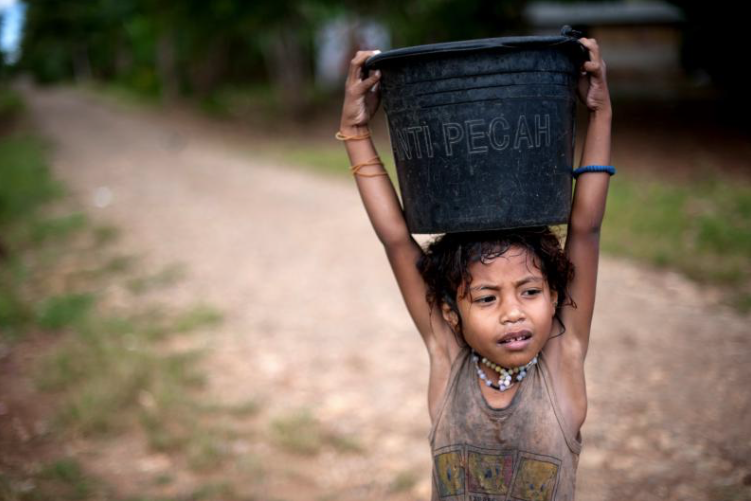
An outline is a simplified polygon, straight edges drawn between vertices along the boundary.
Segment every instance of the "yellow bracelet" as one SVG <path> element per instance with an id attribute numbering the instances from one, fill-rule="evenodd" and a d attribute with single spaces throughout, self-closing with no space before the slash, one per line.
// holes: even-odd
<path id="1" fill-rule="evenodd" d="M 364 133 L 360 135 L 354 135 L 350 136 L 346 135 L 339 131 L 335 134 L 335 138 L 340 141 L 357 140 L 366 139 L 372 136 L 369 130 Z"/>
<path id="2" fill-rule="evenodd" d="M 373 165 L 381 165 L 383 168 L 383 164 L 378 156 L 371 159 L 370 160 L 352 165 L 350 169 L 353 175 L 358 175 L 362 177 L 374 177 L 388 175 L 388 173 L 384 170 L 380 172 L 374 173 L 361 173 L 359 172 L 363 167 Z"/>

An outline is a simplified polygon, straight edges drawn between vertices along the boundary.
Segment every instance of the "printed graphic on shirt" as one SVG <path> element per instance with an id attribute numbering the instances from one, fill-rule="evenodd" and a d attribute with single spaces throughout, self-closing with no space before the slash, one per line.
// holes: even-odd
<path id="1" fill-rule="evenodd" d="M 555 493 L 561 461 L 555 458 L 517 450 L 486 449 L 464 444 L 440 448 L 434 457 L 435 477 L 440 499 L 480 501 L 553 501 Z"/>
<path id="2" fill-rule="evenodd" d="M 514 482 L 511 499 L 527 501 L 552 501 L 557 481 L 559 466 L 551 461 L 552 458 L 540 459 L 540 457 L 521 457 L 517 475 Z"/>
<path id="3" fill-rule="evenodd" d="M 499 454 L 485 454 L 476 452 L 469 450 L 468 455 L 467 480 L 467 488 L 470 493 L 504 495 L 508 492 L 512 480 L 514 467 L 514 452 L 510 452 Z"/>
<path id="4" fill-rule="evenodd" d="M 439 454 L 435 458 L 435 465 L 440 498 L 451 496 L 463 495 L 465 488 L 465 472 L 463 458 L 463 452 L 461 450 Z"/>

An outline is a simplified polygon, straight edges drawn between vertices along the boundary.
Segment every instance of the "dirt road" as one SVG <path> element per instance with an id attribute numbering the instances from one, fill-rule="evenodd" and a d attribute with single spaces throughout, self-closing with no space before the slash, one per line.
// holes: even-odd
<path id="1" fill-rule="evenodd" d="M 309 409 L 327 426 L 357 437 L 365 452 L 346 455 L 324 452 L 290 474 L 273 474 L 264 480 L 273 499 L 413 499 L 427 499 L 430 489 L 429 420 L 426 405 L 428 357 L 403 305 L 384 254 L 371 229 L 351 178 L 336 179 L 266 162 L 254 155 L 253 144 L 229 140 L 207 123 L 154 112 L 122 109 L 70 90 L 27 91 L 33 120 L 54 143 L 53 170 L 87 204 L 93 217 L 122 227 L 124 249 L 146 254 L 155 268 L 174 262 L 184 263 L 189 277 L 167 298 L 179 305 L 204 299 L 227 313 L 224 326 L 200 336 L 211 352 L 205 364 L 212 395 L 228 403 L 258 398 L 268 419 L 295 409 Z M 751 499 L 751 450 L 751 406 L 748 320 L 716 305 L 713 294 L 672 273 L 657 271 L 605 256 L 601 262 L 597 302 L 587 369 L 590 409 L 585 427 L 579 477 L 579 501 Z M 138 492 L 150 454 L 131 436 L 98 451 L 89 463 L 128 493 Z M 419 480 L 409 492 L 389 494 L 390 484 L 402 472 L 413 472 Z M 271 450 L 256 450 L 251 436 L 245 444 L 282 473 L 288 459 Z M 125 451 L 135 460 L 122 462 Z"/>

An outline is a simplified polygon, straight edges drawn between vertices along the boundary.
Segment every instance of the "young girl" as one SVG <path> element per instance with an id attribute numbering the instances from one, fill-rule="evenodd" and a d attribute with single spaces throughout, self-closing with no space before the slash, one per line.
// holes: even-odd
<path id="1" fill-rule="evenodd" d="M 599 249 L 599 234 L 605 208 L 609 179 L 614 170 L 610 165 L 611 107 L 604 64 L 595 39 L 582 38 L 579 42 L 589 50 L 591 60 L 583 64 L 577 93 L 589 110 L 589 123 L 580 166 L 574 173 L 577 178 L 564 249 L 547 227 L 442 235 L 424 251 L 409 233 L 398 198 L 369 138 L 368 123 L 379 105 L 379 71 L 361 78 L 363 62 L 379 51 L 361 51 L 351 60 L 338 139 L 345 141 L 358 189 L 371 222 L 384 248 L 409 312 L 426 345 L 430 361 L 428 403 L 432 426 L 429 437 L 433 459 L 433 500 L 572 500 L 587 404 L 584 369 L 594 305 Z"/>

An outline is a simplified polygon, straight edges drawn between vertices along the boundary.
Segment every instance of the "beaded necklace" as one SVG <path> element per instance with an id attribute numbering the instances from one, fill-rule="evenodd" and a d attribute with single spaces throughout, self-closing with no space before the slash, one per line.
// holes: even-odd
<path id="1" fill-rule="evenodd" d="M 527 369 L 538 362 L 536 355 L 528 364 L 510 369 L 505 368 L 491 361 L 484 357 L 482 359 L 482 363 L 494 370 L 499 374 L 499 379 L 498 384 L 494 384 L 487 376 L 484 371 L 480 368 L 478 362 L 481 358 L 472 350 L 472 359 L 475 365 L 479 377 L 484 381 L 486 385 L 500 391 L 505 391 L 515 382 L 520 382 L 527 374 Z"/>

